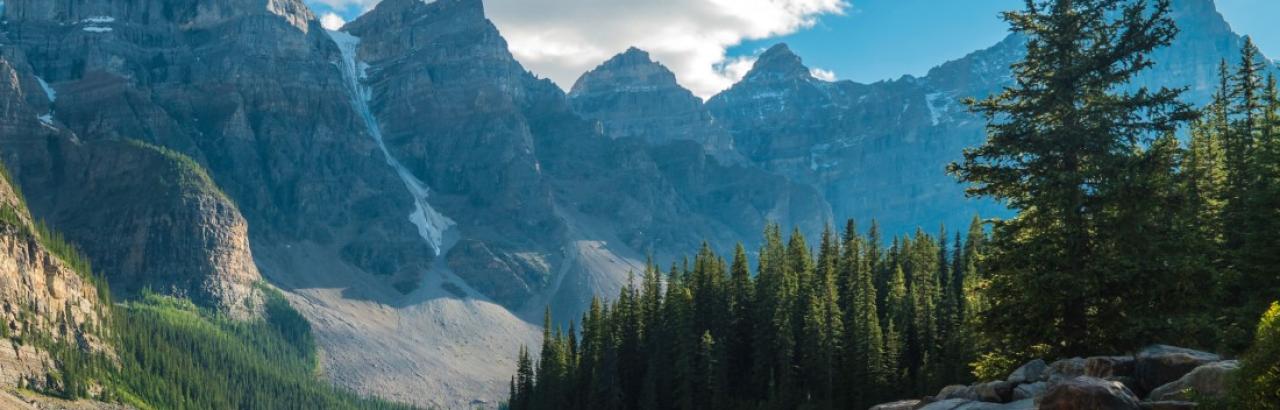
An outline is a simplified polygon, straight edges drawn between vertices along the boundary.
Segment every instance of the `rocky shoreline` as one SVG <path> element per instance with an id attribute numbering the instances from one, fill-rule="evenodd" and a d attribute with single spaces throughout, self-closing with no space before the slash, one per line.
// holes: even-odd
<path id="1" fill-rule="evenodd" d="M 1217 354 L 1166 345 L 1153 345 L 1132 355 L 1081 357 L 1058 360 L 1051 363 L 1037 359 L 1022 365 L 1004 380 L 990 381 L 967 385 L 951 385 L 943 388 L 936 395 L 918 399 L 900 401 L 873 406 L 871 410 L 1177 410 L 1197 408 L 1199 400 L 1225 397 L 1228 388 L 1230 376 L 1240 368 L 1237 360 L 1226 360 Z"/>

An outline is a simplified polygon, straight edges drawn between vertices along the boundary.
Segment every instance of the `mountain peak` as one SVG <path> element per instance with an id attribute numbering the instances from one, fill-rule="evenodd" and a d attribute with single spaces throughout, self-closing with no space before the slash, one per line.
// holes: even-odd
<path id="1" fill-rule="evenodd" d="M 627 50 L 611 58 L 602 64 L 601 67 L 631 66 L 655 64 L 652 60 L 648 52 L 633 46 L 628 48 Z"/>
<path id="2" fill-rule="evenodd" d="M 411 25 L 421 19 L 431 15 L 446 15 L 465 18 L 469 20 L 485 20 L 484 9 L 482 0 L 384 0 L 379 3 L 369 12 L 352 22 L 375 21 L 371 26 L 384 27 L 388 24 L 405 25 Z"/>
<path id="3" fill-rule="evenodd" d="M 802 59 L 791 50 L 787 44 L 780 43 L 771 47 L 761 54 L 746 77 L 747 80 L 752 80 L 768 78 L 781 78 L 785 79 L 796 78 L 807 78 L 811 76 L 810 69 L 803 64 Z"/>
<path id="4" fill-rule="evenodd" d="M 611 58 L 578 79 L 570 91 L 570 98 L 596 92 L 632 92 L 679 88 L 674 74 L 666 67 L 652 60 L 648 52 L 632 47 Z"/>

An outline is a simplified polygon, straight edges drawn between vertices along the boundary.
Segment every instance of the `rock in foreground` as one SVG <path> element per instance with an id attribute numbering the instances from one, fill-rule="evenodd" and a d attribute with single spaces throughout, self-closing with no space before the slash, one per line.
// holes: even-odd
<path id="1" fill-rule="evenodd" d="M 1232 360 L 1223 360 L 1216 354 L 1172 346 L 1155 345 L 1130 355 L 1062 359 L 1050 363 L 1037 359 L 1022 365 L 1004 380 L 976 383 L 972 385 L 950 385 L 940 390 L 935 396 L 878 405 L 871 410 L 1011 410 L 1034 409 L 1061 410 L 1084 410 L 1193 409 L 1199 405 L 1191 400 L 1200 397 L 1220 397 L 1225 396 L 1230 376 L 1239 369 L 1239 362 Z"/>

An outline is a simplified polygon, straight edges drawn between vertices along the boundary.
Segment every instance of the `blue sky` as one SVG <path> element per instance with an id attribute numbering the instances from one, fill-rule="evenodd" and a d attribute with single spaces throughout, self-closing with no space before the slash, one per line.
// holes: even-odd
<path id="1" fill-rule="evenodd" d="M 1021 0 L 485 0 L 487 12 L 508 40 L 513 53 L 528 69 L 569 89 L 577 76 L 633 44 L 649 51 L 656 59 L 673 70 L 682 84 L 704 98 L 728 86 L 748 70 L 755 54 L 773 44 L 786 41 L 810 66 L 841 79 L 869 82 L 927 73 L 928 68 L 996 43 L 1007 34 L 1007 25 L 997 17 L 1000 11 L 1022 7 Z M 1236 32 L 1252 35 L 1265 55 L 1280 59 L 1280 0 L 1217 0 L 1218 7 Z M 348 20 L 373 7 L 379 0 L 306 0 L 322 16 L 331 13 L 330 22 L 336 24 L 338 17 Z"/>
<path id="2" fill-rule="evenodd" d="M 814 27 L 784 37 L 752 41 L 730 49 L 730 55 L 752 54 L 779 41 L 784 41 L 810 65 L 822 67 L 835 73 L 838 78 L 867 82 L 897 78 L 905 74 L 920 76 L 939 63 L 958 58 L 972 51 L 988 47 L 1007 35 L 1007 25 L 997 17 L 1001 11 L 1020 8 L 1023 0 L 854 0 L 845 15 L 823 16 Z M 1280 0 L 1216 0 L 1219 10 L 1237 33 L 1251 35 L 1268 57 L 1274 59 L 1280 58 Z"/>

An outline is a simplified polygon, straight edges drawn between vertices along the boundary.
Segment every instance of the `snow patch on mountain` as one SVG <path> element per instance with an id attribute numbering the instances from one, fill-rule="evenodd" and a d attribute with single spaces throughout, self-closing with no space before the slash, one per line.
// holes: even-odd
<path id="1" fill-rule="evenodd" d="M 940 120 L 942 117 L 949 109 L 951 102 L 947 93 L 935 92 L 926 95 L 926 100 L 930 115 L 932 125 L 936 126 L 940 124 Z"/>
<path id="2" fill-rule="evenodd" d="M 430 193 L 429 188 L 395 158 L 384 143 L 380 125 L 369 106 L 373 91 L 362 81 L 366 78 L 367 64 L 358 60 L 356 54 L 360 39 L 347 33 L 339 31 L 326 31 L 338 47 L 344 60 L 338 65 L 342 72 L 353 108 L 362 119 L 369 133 L 374 139 L 385 156 L 388 165 L 393 168 L 414 199 L 415 209 L 409 216 L 409 220 L 417 227 L 420 235 L 430 245 L 437 256 L 443 253 L 445 232 L 455 225 L 454 221 L 432 208 L 426 200 Z"/>
<path id="3" fill-rule="evenodd" d="M 55 102 L 57 97 L 56 91 L 44 80 L 41 77 L 37 76 L 36 79 L 39 84 L 46 95 L 50 103 Z"/>
<path id="4" fill-rule="evenodd" d="M 94 16 L 81 20 L 81 23 L 96 24 L 105 24 L 112 23 L 116 21 L 114 17 L 108 16 Z"/>

